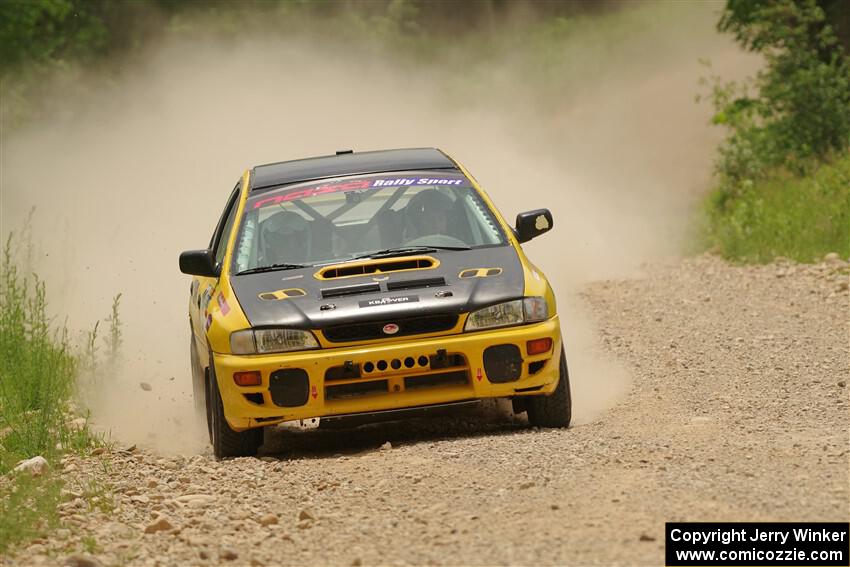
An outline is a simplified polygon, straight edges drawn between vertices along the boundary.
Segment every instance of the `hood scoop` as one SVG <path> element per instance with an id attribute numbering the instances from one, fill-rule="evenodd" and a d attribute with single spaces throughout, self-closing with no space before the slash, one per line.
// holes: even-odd
<path id="1" fill-rule="evenodd" d="M 321 289 L 321 294 L 322 298 L 330 298 L 367 293 L 380 292 L 380 285 L 377 283 L 371 283 L 369 284 L 362 284 L 338 287 Z"/>
<path id="2" fill-rule="evenodd" d="M 316 277 L 321 280 L 325 280 L 355 276 L 371 275 L 392 272 L 435 268 L 439 265 L 439 261 L 427 256 L 414 256 L 416 257 L 393 258 L 370 260 L 359 262 L 353 262 L 328 266 L 316 273 Z"/>
<path id="3" fill-rule="evenodd" d="M 411 280 L 391 281 L 387 283 L 387 290 L 392 291 L 412 289 L 445 286 L 446 284 L 445 278 L 441 277 L 437 277 L 433 278 L 427 278 Z"/>

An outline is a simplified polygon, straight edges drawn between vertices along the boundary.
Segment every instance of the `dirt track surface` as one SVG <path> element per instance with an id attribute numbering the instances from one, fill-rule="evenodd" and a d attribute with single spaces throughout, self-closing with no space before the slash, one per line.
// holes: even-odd
<path id="1" fill-rule="evenodd" d="M 22 550 L 12 564 L 54 564 L 84 550 L 84 540 L 96 561 L 110 565 L 279 565 L 435 564 L 439 565 L 662 564 L 664 521 L 847 521 L 850 517 L 848 486 L 848 299 L 846 270 L 840 262 L 813 266 L 731 267 L 712 257 L 649 267 L 644 278 L 595 283 L 583 295 L 596 316 L 603 346 L 630 368 L 634 379 L 629 395 L 591 423 L 566 430 L 530 430 L 520 418 L 474 415 L 445 420 L 364 426 L 355 430 L 279 431 L 267 437 L 266 457 L 217 463 L 208 456 L 162 457 L 139 450 L 66 460 L 67 489 L 81 494 L 92 477 L 114 489 L 111 512 L 98 511 L 71 493 L 62 511 L 64 528 Z"/>

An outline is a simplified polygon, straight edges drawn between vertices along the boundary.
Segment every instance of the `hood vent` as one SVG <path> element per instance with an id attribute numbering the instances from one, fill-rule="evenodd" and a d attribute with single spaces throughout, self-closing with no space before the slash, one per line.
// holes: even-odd
<path id="1" fill-rule="evenodd" d="M 372 283 L 370 284 L 364 284 L 330 288 L 323 289 L 321 292 L 322 298 L 330 298 L 367 293 L 380 292 L 380 285 L 377 283 Z"/>
<path id="2" fill-rule="evenodd" d="M 321 280 L 378 274 L 390 272 L 436 268 L 440 263 L 433 258 L 425 256 L 372 260 L 361 262 L 341 264 L 326 267 L 316 273 L 316 277 Z"/>
<path id="3" fill-rule="evenodd" d="M 472 269 L 465 269 L 459 273 L 459 277 L 463 279 L 476 277 L 480 278 L 496 276 L 500 275 L 503 271 L 502 268 L 474 268 Z"/>
<path id="4" fill-rule="evenodd" d="M 387 287 L 388 291 L 394 291 L 411 289 L 443 286 L 447 285 L 444 277 L 438 277 L 434 278 L 428 278 L 412 280 L 396 281 L 387 282 Z"/>

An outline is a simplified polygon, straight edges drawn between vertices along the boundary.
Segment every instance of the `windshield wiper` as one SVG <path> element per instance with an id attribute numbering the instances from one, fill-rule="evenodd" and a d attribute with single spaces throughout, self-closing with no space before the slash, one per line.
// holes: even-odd
<path id="1" fill-rule="evenodd" d="M 236 273 L 236 275 L 241 275 L 255 273 L 268 272 L 272 271 L 296 269 L 310 267 L 306 265 L 283 263 L 257 267 L 244 270 Z"/>
<path id="2" fill-rule="evenodd" d="M 368 258 L 373 258 L 399 256 L 415 253 L 443 251 L 471 250 L 470 246 L 410 246 L 408 247 L 400 247 L 384 249 L 371 252 L 361 255 L 353 257 L 352 260 Z"/>

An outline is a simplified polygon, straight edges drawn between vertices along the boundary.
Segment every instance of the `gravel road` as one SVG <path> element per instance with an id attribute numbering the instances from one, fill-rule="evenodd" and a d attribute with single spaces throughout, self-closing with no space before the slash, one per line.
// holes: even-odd
<path id="1" fill-rule="evenodd" d="M 848 412 L 848 269 L 840 260 L 809 266 L 778 263 L 760 267 L 734 267 L 710 256 L 645 267 L 642 278 L 594 283 L 582 293 L 600 328 L 600 342 L 633 373 L 632 388 L 622 401 L 590 423 L 563 430 L 530 430 L 522 419 L 482 410 L 449 419 L 378 424 L 351 430 L 278 430 L 267 436 L 266 457 L 217 463 L 208 455 L 163 457 L 139 449 L 110 451 L 87 458 L 68 457 L 64 464 L 68 482 L 60 529 L 22 549 L 9 564 L 142 565 L 403 565 L 662 564 L 664 521 L 846 521 L 850 520 Z"/>

